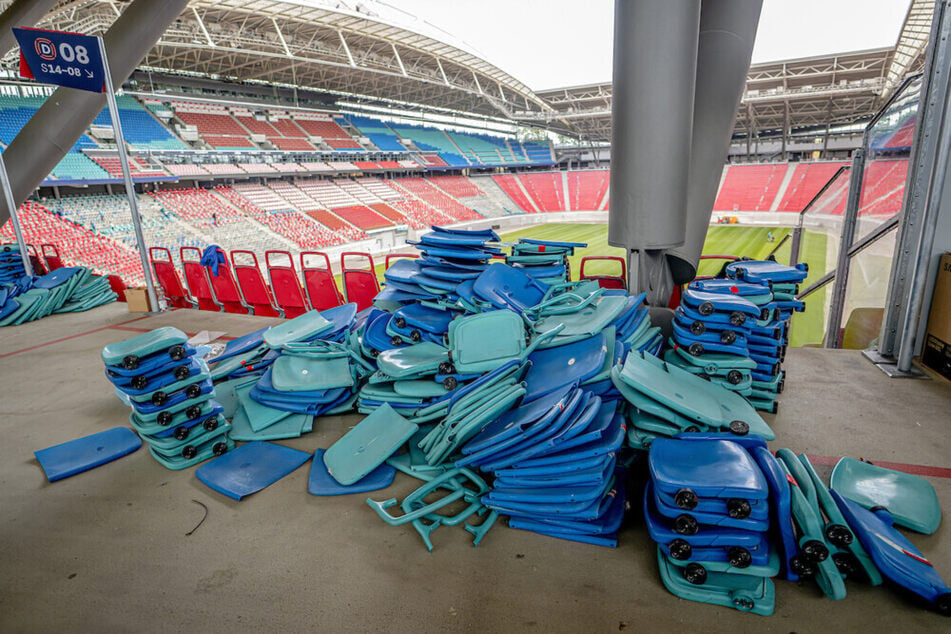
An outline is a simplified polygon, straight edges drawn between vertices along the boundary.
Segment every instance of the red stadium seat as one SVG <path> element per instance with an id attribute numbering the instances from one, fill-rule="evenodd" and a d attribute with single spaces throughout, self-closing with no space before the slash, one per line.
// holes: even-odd
<path id="1" fill-rule="evenodd" d="M 279 317 L 283 316 L 280 310 L 275 304 L 270 291 L 261 273 L 258 261 L 254 252 L 245 250 L 232 250 L 230 256 L 233 270 L 243 297 L 253 310 L 255 316 Z M 236 256 L 249 256 L 253 263 L 245 264 L 239 264 Z"/>
<path id="2" fill-rule="evenodd" d="M 372 257 L 369 253 L 351 252 L 343 252 L 341 256 L 341 266 L 347 302 L 356 303 L 358 310 L 364 310 L 372 305 L 373 300 L 380 290 Z M 348 255 L 351 259 L 362 258 L 369 267 L 355 268 L 348 268 L 346 263 Z"/>
<path id="3" fill-rule="evenodd" d="M 169 306 L 177 308 L 193 308 L 197 306 L 196 302 L 184 287 L 172 260 L 171 254 L 167 248 L 161 247 L 149 247 L 149 258 L 156 278 L 163 291 Z M 43 245 L 44 251 L 49 247 L 54 245 Z M 165 259 L 159 259 L 156 255 L 163 255 Z"/>
<path id="4" fill-rule="evenodd" d="M 127 287 L 125 283 L 119 275 L 109 275 L 107 276 L 111 289 L 117 294 L 117 301 L 122 302 L 126 302 L 125 294 L 124 294 Z"/>
<path id="5" fill-rule="evenodd" d="M 55 270 L 64 266 L 56 246 L 52 244 L 47 243 L 41 245 L 40 249 L 46 261 L 48 269 L 51 271 Z"/>
<path id="6" fill-rule="evenodd" d="M 44 260 L 33 244 L 26 244 L 29 252 L 29 257 L 34 273 L 34 275 L 39 276 L 47 274 L 49 270 Z"/>
<path id="7" fill-rule="evenodd" d="M 579 280 L 596 280 L 601 288 L 610 289 L 627 289 L 627 276 L 626 263 L 623 257 L 615 256 L 587 256 L 582 258 L 579 273 Z M 620 263 L 620 273 L 616 275 L 595 274 L 585 275 L 585 266 L 592 261 L 608 261 Z"/>
<path id="8" fill-rule="evenodd" d="M 186 283 L 191 294 L 196 299 L 199 310 L 220 311 L 222 307 L 215 298 L 205 268 L 200 264 L 201 250 L 196 247 L 180 247 L 180 255 Z M 192 259 L 187 259 L 189 253 Z"/>
<path id="9" fill-rule="evenodd" d="M 332 270 L 329 257 L 323 252 L 301 252 L 300 257 L 303 278 L 307 297 L 312 307 L 317 310 L 324 310 L 344 304 L 344 300 L 336 284 Z M 306 256 L 313 256 L 324 261 L 323 266 L 308 266 Z"/>
<path id="10" fill-rule="evenodd" d="M 216 300 L 222 306 L 224 311 L 233 314 L 247 314 L 251 313 L 250 307 L 245 301 L 238 286 L 227 260 L 219 264 L 217 277 L 214 275 L 212 267 L 206 266 L 206 273 Z"/>
<path id="11" fill-rule="evenodd" d="M 310 307 L 304 295 L 296 272 L 291 254 L 286 251 L 270 250 L 265 252 L 265 261 L 270 283 L 277 305 L 281 308 L 288 319 L 296 317 L 308 311 Z M 287 265 L 272 264 L 272 260 L 278 256 L 286 257 Z"/>

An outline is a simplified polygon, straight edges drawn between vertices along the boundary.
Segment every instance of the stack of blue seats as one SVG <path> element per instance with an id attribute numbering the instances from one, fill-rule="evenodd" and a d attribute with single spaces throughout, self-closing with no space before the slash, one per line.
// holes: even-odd
<path id="1" fill-rule="evenodd" d="M 39 277 L 26 276 L 18 247 L 4 244 L 0 249 L 0 326 L 18 325 L 54 314 L 85 311 L 115 301 L 118 297 L 111 288 L 107 278 L 94 275 L 86 267 L 62 267 Z"/>
<path id="2" fill-rule="evenodd" d="M 768 451 L 762 438 L 753 436 L 737 439 L 726 434 L 684 434 L 676 439 L 661 438 L 652 443 L 648 458 L 650 477 L 644 495 L 644 514 L 650 536 L 658 544 L 657 555 L 663 584 L 674 594 L 686 599 L 726 606 L 762 615 L 772 614 L 775 602 L 775 589 L 771 578 L 779 574 L 781 567 L 780 553 L 770 540 L 773 501 L 784 495 L 788 509 L 788 483 L 770 466 L 776 461 Z"/>
<path id="3" fill-rule="evenodd" d="M 208 365 L 198 356 L 196 348 L 188 343 L 186 334 L 172 327 L 163 327 L 103 348 L 101 357 L 106 367 L 106 375 L 118 393 L 132 408 L 130 423 L 148 445 L 152 455 L 161 465 L 174 470 L 184 469 L 235 448 L 233 441 L 229 436 L 230 426 L 222 414 L 223 408 L 215 399 L 215 393 Z"/>

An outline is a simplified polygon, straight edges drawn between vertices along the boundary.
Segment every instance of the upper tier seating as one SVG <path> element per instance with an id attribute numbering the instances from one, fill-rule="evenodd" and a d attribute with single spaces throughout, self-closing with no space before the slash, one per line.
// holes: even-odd
<path id="1" fill-rule="evenodd" d="M 369 117 L 352 115 L 348 115 L 347 119 L 381 151 L 394 151 L 401 152 L 407 149 L 399 143 L 397 135 L 387 124 L 380 120 Z"/>
<path id="2" fill-rule="evenodd" d="M 133 97 L 128 95 L 119 95 L 117 99 L 120 120 L 125 141 L 134 148 L 178 150 L 188 148 L 185 144 L 173 135 L 144 107 Z M 106 126 L 112 126 L 112 121 L 108 109 L 104 109 L 94 120 L 93 125 Z"/>
<path id="3" fill-rule="evenodd" d="M 554 164 L 554 159 L 550 143 L 529 142 L 525 142 L 521 144 L 527 157 L 529 162 L 535 164 Z"/>
<path id="4" fill-rule="evenodd" d="M 85 155 L 77 152 L 68 152 L 53 170 L 50 176 L 58 180 L 108 180 L 115 177 Z"/>
<path id="5" fill-rule="evenodd" d="M 347 150 L 352 149 L 357 150 L 364 149 L 328 114 L 294 111 L 292 115 L 297 125 L 308 135 L 312 137 L 320 137 L 324 143 L 334 149 Z"/>
<path id="6" fill-rule="evenodd" d="M 776 210 L 780 211 L 801 212 L 805 207 L 841 166 L 848 165 L 843 162 L 804 162 L 796 165 L 782 198 Z"/>
<path id="7" fill-rule="evenodd" d="M 228 149 L 257 148 L 248 137 L 249 133 L 236 119 L 232 117 L 225 107 L 204 103 L 175 101 L 170 103 L 175 113 L 185 124 L 195 126 L 200 137 L 207 143 L 217 149 Z"/>
<path id="8" fill-rule="evenodd" d="M 209 176 L 210 174 L 201 164 L 187 163 L 182 163 L 178 164 L 172 163 L 164 163 L 165 169 L 171 174 L 182 177 L 193 176 Z"/>
<path id="9" fill-rule="evenodd" d="M 432 128 L 405 124 L 389 124 L 400 138 L 407 138 L 413 141 L 417 148 L 422 151 L 436 151 L 446 164 L 452 166 L 467 167 L 471 164 L 461 153 L 444 131 Z"/>
<path id="10" fill-rule="evenodd" d="M 769 211 L 788 168 L 786 162 L 776 164 L 750 165 L 733 165 L 729 166 L 726 176 L 721 185 L 719 193 L 713 208 L 716 211 Z"/>

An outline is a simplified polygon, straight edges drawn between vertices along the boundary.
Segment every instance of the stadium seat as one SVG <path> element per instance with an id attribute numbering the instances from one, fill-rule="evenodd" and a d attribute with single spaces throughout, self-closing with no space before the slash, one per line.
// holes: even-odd
<path id="1" fill-rule="evenodd" d="M 197 308 L 197 302 L 184 287 L 176 269 L 169 249 L 162 247 L 149 247 L 149 257 L 156 279 L 161 287 L 170 307 L 179 308 Z"/>
<path id="2" fill-rule="evenodd" d="M 41 245 L 40 249 L 46 261 L 49 271 L 55 270 L 64 266 L 56 246 L 52 244 L 47 243 Z"/>
<path id="3" fill-rule="evenodd" d="M 306 294 L 311 306 L 316 310 L 326 310 L 343 304 L 344 300 L 337 286 L 331 267 L 329 256 L 321 252 L 301 252 L 300 259 Z M 308 256 L 323 261 L 323 265 L 308 265 Z"/>
<path id="4" fill-rule="evenodd" d="M 341 267 L 345 294 L 347 302 L 356 303 L 358 310 L 363 310 L 372 306 L 373 300 L 380 290 L 372 257 L 369 253 L 351 252 L 343 252 L 341 256 Z M 354 258 L 360 258 L 365 267 L 348 268 L 347 263 L 348 255 L 352 262 Z"/>
<path id="5" fill-rule="evenodd" d="M 180 247 L 180 256 L 186 284 L 191 295 L 195 298 L 199 309 L 220 312 L 222 307 L 215 298 L 208 277 L 206 268 L 200 264 L 201 250 L 196 247 Z"/>
<path id="6" fill-rule="evenodd" d="M 308 311 L 310 307 L 302 291 L 300 282 L 295 269 L 293 259 L 288 251 L 270 250 L 265 252 L 265 262 L 272 291 L 277 304 L 283 311 L 286 318 L 291 319 Z M 273 263 L 276 258 L 286 258 L 286 265 Z"/>
<path id="7" fill-rule="evenodd" d="M 33 244 L 27 244 L 31 265 L 35 276 L 46 275 L 49 271 L 49 270 L 41 254 Z"/>
<path id="8" fill-rule="evenodd" d="M 579 280 L 596 280 L 601 288 L 610 289 L 627 289 L 627 276 L 626 263 L 623 257 L 615 256 L 584 256 L 581 261 L 579 275 Z M 620 271 L 619 275 L 594 274 L 586 274 L 585 270 L 586 266 L 594 261 L 603 261 L 616 262 L 620 264 Z"/>
<path id="9" fill-rule="evenodd" d="M 215 275 L 211 266 L 205 266 L 207 277 L 210 282 L 213 295 L 216 301 L 221 305 L 224 312 L 236 314 L 249 314 L 252 310 L 243 297 L 227 259 L 218 265 L 218 275 Z"/>
<path id="10" fill-rule="evenodd" d="M 283 316 L 280 310 L 275 304 L 270 291 L 264 279 L 255 252 L 246 250 L 231 250 L 230 257 L 233 269 L 243 297 L 253 310 L 256 316 L 277 317 Z M 245 264 L 239 264 L 238 257 L 245 258 L 250 258 L 251 263 Z"/>

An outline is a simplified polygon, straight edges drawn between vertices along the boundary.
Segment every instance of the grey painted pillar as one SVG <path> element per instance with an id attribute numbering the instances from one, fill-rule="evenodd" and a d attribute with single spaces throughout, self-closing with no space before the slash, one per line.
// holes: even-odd
<path id="1" fill-rule="evenodd" d="M 16 137 L 4 153 L 16 204 L 21 204 L 52 170 L 86 130 L 93 120 L 106 105 L 106 95 L 60 87 L 56 89 Z M 188 0 L 165 0 L 161 2 L 134 0 L 104 35 L 104 41 L 109 57 L 113 81 L 118 87 L 127 78 L 161 36 L 168 26 L 186 8 Z M 4 202 L 0 201 L 0 226 L 9 218 L 9 212 Z"/>
<path id="2" fill-rule="evenodd" d="M 675 284 L 687 283 L 694 278 L 707 232 L 723 166 L 729 150 L 736 114 L 744 89 L 763 0 L 703 0 L 700 28 L 694 111 L 692 119 L 693 134 L 686 191 L 686 230 L 684 244 L 671 250 L 667 255 Z M 758 153 L 758 135 L 754 141 Z"/>
<path id="3" fill-rule="evenodd" d="M 630 255 L 631 291 L 647 291 L 649 303 L 665 305 L 671 289 L 670 274 L 663 256 L 665 250 L 683 244 L 686 207 L 686 186 L 689 163 L 700 13 L 700 0 L 615 0 L 615 15 L 612 122 L 611 203 L 608 240 L 612 246 L 625 248 Z"/>
<path id="4" fill-rule="evenodd" d="M 15 0 L 0 16 L 0 56 L 17 46 L 16 40 L 12 32 L 12 27 L 32 27 L 44 17 L 56 0 Z"/>

